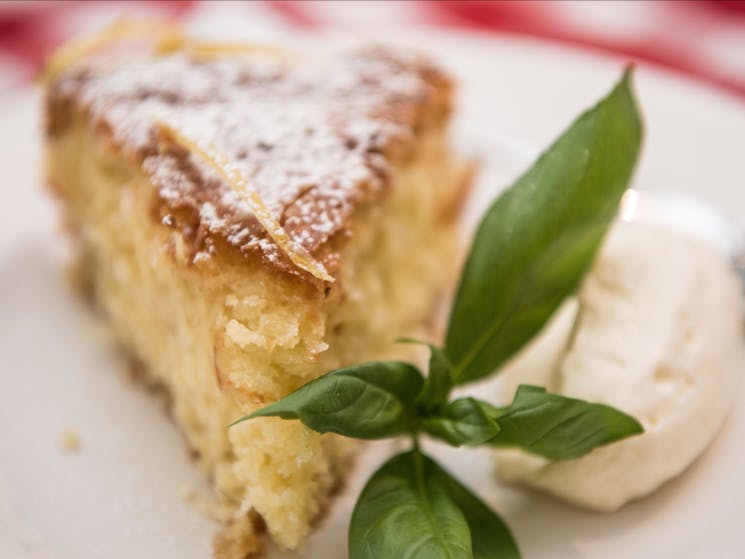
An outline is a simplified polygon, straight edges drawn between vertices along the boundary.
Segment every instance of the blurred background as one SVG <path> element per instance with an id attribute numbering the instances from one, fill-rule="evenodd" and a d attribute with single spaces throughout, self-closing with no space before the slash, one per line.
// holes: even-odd
<path id="1" fill-rule="evenodd" d="M 121 16 L 152 17 L 181 20 L 193 26 L 223 25 L 227 36 L 268 40 L 320 30 L 338 31 L 365 36 L 365 32 L 393 26 L 399 28 L 409 26 L 449 28 L 463 32 L 520 35 L 566 43 L 597 51 L 623 55 L 644 64 L 654 64 L 710 83 L 745 99 L 745 1 L 731 0 L 690 1 L 451 1 L 390 2 L 288 1 L 265 0 L 252 2 L 171 1 L 140 2 L 36 1 L 27 2 L 9 1 L 0 2 L 0 93 L 22 86 L 32 79 L 42 60 L 53 48 L 73 35 L 96 29 Z"/>

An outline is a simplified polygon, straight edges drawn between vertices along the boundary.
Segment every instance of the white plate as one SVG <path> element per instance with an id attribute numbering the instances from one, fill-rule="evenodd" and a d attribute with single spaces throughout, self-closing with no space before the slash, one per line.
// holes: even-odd
<path id="1" fill-rule="evenodd" d="M 63 270 L 64 244 L 58 235 L 53 209 L 40 184 L 37 95 L 24 92 L 3 99 L 0 108 L 0 203 L 0 364 L 0 557 L 16 559 L 58 558 L 73 559 L 150 557 L 188 559 L 209 557 L 209 544 L 216 526 L 181 498 L 181 487 L 207 489 L 187 457 L 182 438 L 152 397 L 128 383 L 125 368 L 97 320 L 68 286 Z M 745 408 L 738 406 L 709 452 L 682 476 L 652 496 L 611 515 L 586 513 L 532 492 L 499 486 L 493 479 L 487 452 L 433 448 L 454 473 L 473 487 L 505 517 L 515 533 L 526 558 L 745 558 L 745 535 L 738 517 L 745 506 Z M 532 146 L 545 146 L 581 110 L 601 96 L 620 75 L 622 61 L 596 57 L 546 43 L 420 31 L 386 35 L 433 52 L 463 82 L 458 127 L 463 149 L 480 156 L 485 164 L 471 207 L 471 220 L 534 152 Z M 745 217 L 745 106 L 733 98 L 662 72 L 641 67 L 636 81 L 647 124 L 647 140 L 636 186 L 680 189 L 701 195 L 739 218 Z M 386 447 L 374 447 L 363 456 L 356 480 L 341 497 L 321 529 L 311 540 L 304 556 L 331 559 L 346 557 L 346 523 L 360 483 L 381 459 Z M 81 451 L 72 454 L 61 451 L 60 438 L 68 427 L 81 436 Z M 292 556 L 272 551 L 272 558 Z"/>

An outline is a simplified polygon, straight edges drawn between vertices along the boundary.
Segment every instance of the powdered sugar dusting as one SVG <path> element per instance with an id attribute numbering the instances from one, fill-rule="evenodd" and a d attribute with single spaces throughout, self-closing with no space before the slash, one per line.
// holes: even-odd
<path id="1" fill-rule="evenodd" d="M 156 122 L 160 120 L 183 131 L 188 136 L 210 144 L 230 159 L 232 166 L 250 181 L 269 210 L 293 241 L 312 253 L 344 226 L 358 201 L 386 186 L 389 149 L 412 139 L 421 110 L 437 95 L 437 85 L 432 82 L 435 71 L 409 56 L 376 47 L 301 64 L 289 69 L 269 57 L 196 61 L 181 53 L 155 58 L 132 60 L 112 68 L 98 64 L 61 75 L 55 87 L 56 95 L 71 98 L 88 110 L 93 119 L 108 126 L 116 143 L 127 153 L 140 160 L 163 201 L 163 223 L 188 229 L 203 241 L 215 236 L 244 251 L 259 251 L 268 262 L 282 263 L 282 255 L 252 214 L 247 204 L 207 165 L 192 154 L 177 153 L 158 144 Z M 210 252 L 199 248 L 200 259 Z"/>

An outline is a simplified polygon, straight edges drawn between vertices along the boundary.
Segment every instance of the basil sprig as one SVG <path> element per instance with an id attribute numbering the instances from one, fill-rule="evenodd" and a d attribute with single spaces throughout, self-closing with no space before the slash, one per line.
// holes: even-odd
<path id="1" fill-rule="evenodd" d="M 410 343 L 426 345 L 430 351 L 430 356 L 428 368 L 428 374 L 421 392 L 418 396 L 416 402 L 417 404 L 427 410 L 433 410 L 446 403 L 450 392 L 453 386 L 453 379 L 452 366 L 449 361 L 443 350 L 432 344 L 425 343 L 418 340 L 407 338 L 396 340 L 401 343 Z"/>
<path id="2" fill-rule="evenodd" d="M 472 557 L 471 535 L 466 517 L 448 493 L 447 481 L 432 461 L 415 450 L 394 457 L 381 467 L 370 479 L 360 495 L 352 516 L 349 534 L 349 557 L 371 559 L 385 557 L 441 557 L 451 559 L 464 559 Z"/>
<path id="3" fill-rule="evenodd" d="M 467 559 L 518 559 L 520 555 L 511 532 L 494 512 L 430 458 L 416 450 L 395 456 L 383 465 L 368 482 L 360 495 L 351 520 L 349 536 L 349 556 L 356 559 L 372 559 L 393 557 Z"/>
<path id="4" fill-rule="evenodd" d="M 480 223 L 462 274 L 446 336 L 445 351 L 454 366 L 456 380 L 459 384 L 479 379 L 491 374 L 539 331 L 566 297 L 576 291 L 617 211 L 618 204 L 629 182 L 640 148 L 642 125 L 630 87 L 631 70 L 627 70 L 619 84 L 593 108 L 582 114 L 515 184 L 496 200 Z"/>
<path id="5" fill-rule="evenodd" d="M 545 388 L 520 384 L 511 406 L 499 408 L 490 415 L 501 429 L 488 443 L 495 446 L 513 446 L 555 460 L 575 458 L 586 454 L 596 447 L 616 441 L 629 436 L 643 433 L 643 427 L 632 417 L 606 405 L 591 403 L 546 392 Z"/>
<path id="6" fill-rule="evenodd" d="M 424 418 L 422 422 L 422 427 L 428 434 L 445 441 L 454 446 L 466 445 L 471 446 L 478 446 L 495 438 L 501 429 L 494 416 L 489 414 L 489 409 L 473 398 L 468 397 L 454 400 L 439 410 Z"/>
<path id="7" fill-rule="evenodd" d="M 272 416 L 284 419 L 297 419 L 310 428 L 320 433 L 331 432 L 358 439 L 378 439 L 392 437 L 412 431 L 414 412 L 412 405 L 422 390 L 424 379 L 420 371 L 411 364 L 399 362 L 369 362 L 330 372 L 304 385 L 286 397 L 238 420 L 234 424 L 253 418 Z"/>
<path id="8" fill-rule="evenodd" d="M 501 195 L 488 210 L 478 229 L 462 274 L 450 318 L 444 349 L 430 344 L 429 374 L 425 377 L 414 365 L 398 362 L 365 363 L 329 372 L 278 401 L 235 422 L 267 416 L 298 420 L 319 433 L 331 432 L 360 439 L 377 439 L 409 434 L 414 448 L 389 460 L 370 478 L 356 505 L 349 528 L 349 554 L 352 559 L 399 557 L 438 559 L 512 559 L 521 557 L 513 536 L 498 515 L 419 449 L 419 438 L 426 434 L 454 446 L 516 447 L 554 460 L 577 458 L 601 446 L 644 432 L 638 421 L 615 408 L 549 393 L 542 387 L 520 385 L 511 404 L 502 407 L 470 397 L 449 400 L 453 387 L 489 376 L 525 345 L 544 325 L 566 297 L 575 292 L 592 263 L 633 172 L 641 144 L 642 123 L 631 88 L 631 69 L 627 69 L 619 83 L 595 106 L 580 116 L 510 189 Z"/>

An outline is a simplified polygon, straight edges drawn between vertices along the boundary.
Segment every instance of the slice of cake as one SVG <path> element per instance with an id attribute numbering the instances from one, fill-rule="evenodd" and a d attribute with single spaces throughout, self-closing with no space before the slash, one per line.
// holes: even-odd
<path id="1" fill-rule="evenodd" d="M 180 38 L 163 48 L 93 42 L 55 66 L 46 89 L 47 178 L 62 202 L 66 224 L 79 245 L 84 281 L 124 347 L 170 395 L 173 414 L 226 510 L 226 528 L 215 540 L 216 557 L 242 557 L 258 550 L 264 528 L 279 546 L 294 549 L 300 546 L 343 478 L 356 443 L 333 435 L 318 436 L 297 422 L 264 419 L 227 427 L 233 420 L 283 396 L 326 371 L 363 360 L 396 356 L 407 346 L 394 346 L 392 341 L 422 325 L 455 266 L 455 216 L 470 174 L 448 151 L 446 129 L 452 101 L 452 84 L 445 75 L 417 56 L 376 47 L 317 58 L 300 59 L 252 49 L 204 47 Z"/>

